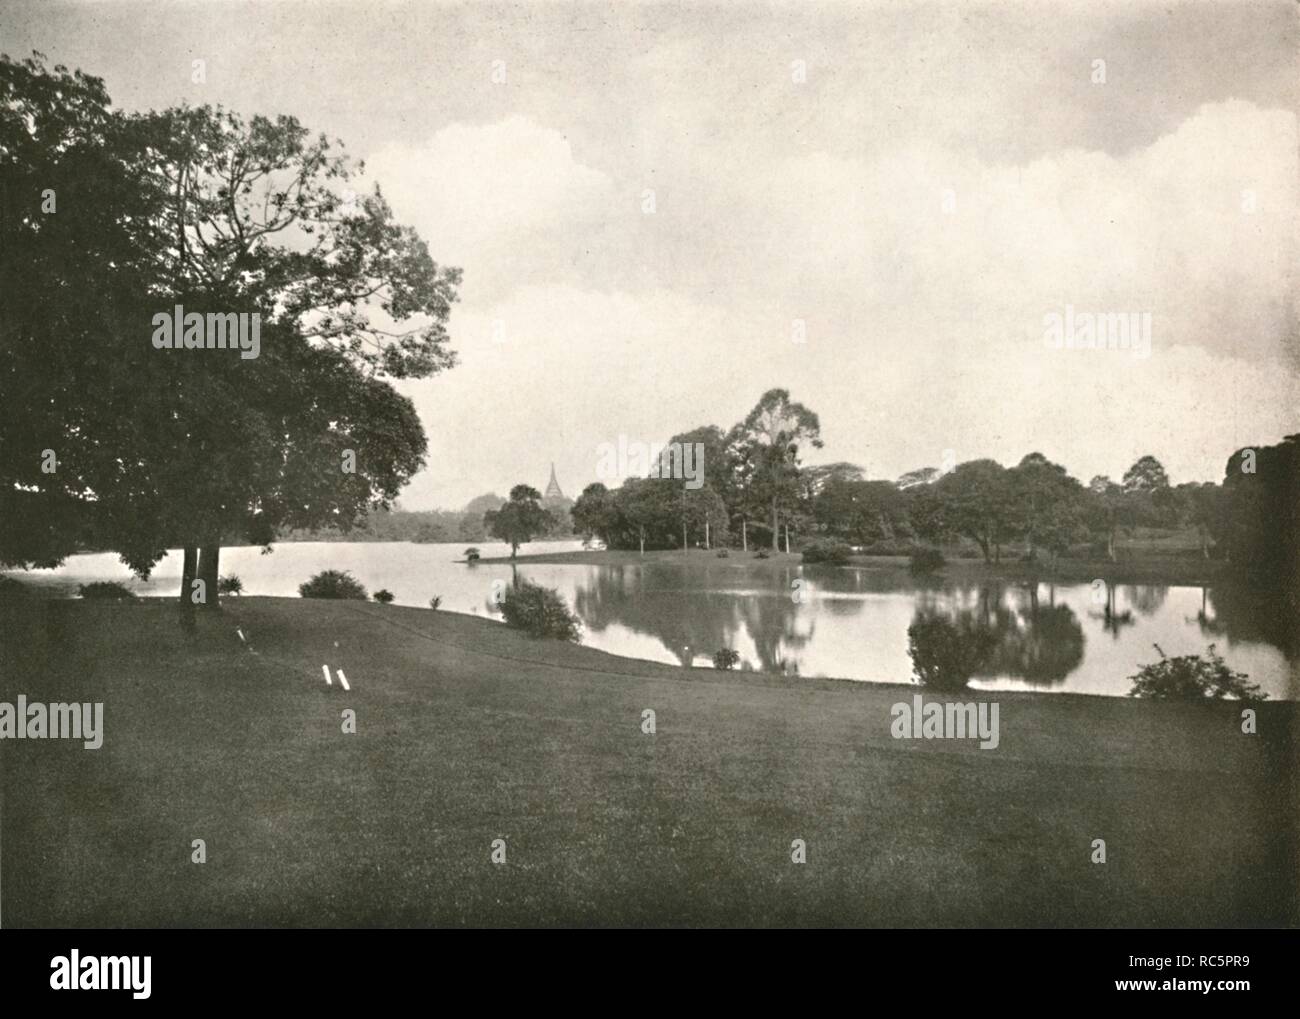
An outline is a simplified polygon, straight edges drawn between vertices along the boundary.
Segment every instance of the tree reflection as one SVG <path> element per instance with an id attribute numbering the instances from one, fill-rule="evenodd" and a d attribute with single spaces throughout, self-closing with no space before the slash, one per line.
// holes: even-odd
<path id="1" fill-rule="evenodd" d="M 946 607 L 932 600 L 918 608 L 909 631 L 909 651 L 919 677 L 935 677 L 947 689 L 958 689 L 974 678 L 1015 678 L 1036 686 L 1050 686 L 1062 683 L 1083 661 L 1085 638 L 1081 624 L 1069 605 L 1040 605 L 1036 586 L 1030 586 L 1028 604 L 1011 608 L 1002 603 L 1001 592 L 987 586 L 981 589 L 975 607 Z"/>
<path id="2" fill-rule="evenodd" d="M 763 671 L 798 672 L 798 651 L 809 643 L 815 630 L 806 611 L 806 602 L 796 602 L 792 582 L 799 577 L 794 571 L 749 573 L 735 570 L 713 572 L 666 567 L 638 570 L 635 578 L 619 567 L 599 567 L 575 593 L 575 608 L 587 627 L 599 631 L 613 624 L 656 638 L 683 666 L 726 646 L 743 652 L 746 636 L 754 645 L 757 661 L 745 663 Z"/>

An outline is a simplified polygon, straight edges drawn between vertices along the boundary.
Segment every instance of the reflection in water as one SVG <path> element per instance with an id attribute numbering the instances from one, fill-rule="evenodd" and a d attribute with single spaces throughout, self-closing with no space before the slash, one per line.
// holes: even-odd
<path id="1" fill-rule="evenodd" d="M 705 570 L 668 564 L 628 567 L 591 567 L 573 589 L 572 600 L 597 646 L 616 651 L 625 649 L 632 634 L 654 639 L 679 665 L 703 664 L 717 648 L 733 648 L 742 655 L 742 668 L 901 682 L 915 682 L 915 663 L 908 646 L 908 626 L 922 620 L 945 619 L 971 642 L 986 645 L 971 660 L 970 683 L 981 688 L 1059 690 L 1124 695 L 1137 668 L 1151 657 L 1154 642 L 1189 654 L 1203 651 L 1202 633 L 1223 641 L 1226 613 L 1214 613 L 1218 597 L 1193 588 L 1109 585 L 1094 592 L 1089 586 L 999 582 L 962 584 L 900 578 L 897 572 L 805 567 L 779 571 L 735 566 Z M 1235 624 L 1227 642 L 1229 661 L 1264 684 L 1274 697 L 1295 697 L 1296 670 L 1270 647 L 1243 643 L 1251 637 Z M 1108 639 L 1090 649 L 1085 630 Z M 802 599 L 790 596 L 796 580 Z"/>
<path id="2" fill-rule="evenodd" d="M 690 665 L 700 656 L 708 657 L 721 648 L 736 648 L 747 643 L 755 648 L 752 659 L 742 654 L 744 665 L 764 671 L 797 671 L 797 651 L 810 642 L 815 628 L 810 624 L 802 631 L 797 623 L 801 604 L 792 596 L 796 570 L 766 575 L 769 590 L 754 590 L 751 577 L 737 586 L 737 571 L 699 571 L 668 564 L 653 567 L 598 567 L 574 594 L 574 607 L 588 629 L 599 632 L 615 624 L 657 638 L 680 665 Z"/>
<path id="3" fill-rule="evenodd" d="M 1153 643 L 1172 655 L 1201 653 L 1214 640 L 1231 668 L 1246 673 L 1274 699 L 1300 699 L 1300 654 L 1296 620 L 1284 618 L 1281 600 L 1238 587 L 1175 587 L 1075 584 L 958 583 L 943 577 L 913 578 L 904 571 L 876 568 L 790 567 L 729 561 L 602 566 L 529 563 L 464 565 L 462 544 L 344 543 L 282 543 L 269 557 L 256 548 L 225 549 L 222 566 L 241 577 L 246 594 L 296 597 L 298 584 L 323 569 L 349 569 L 369 590 L 389 589 L 399 604 L 427 610 L 430 596 L 441 597 L 441 611 L 500 616 L 496 599 L 517 576 L 557 589 L 584 621 L 584 644 L 616 654 L 707 667 L 713 652 L 725 647 L 739 652 L 743 668 L 900 683 L 914 681 L 906 631 L 921 610 L 946 615 L 967 611 L 997 642 L 969 684 L 982 689 L 1044 689 L 1124 696 L 1131 686 L 1128 678 L 1154 657 Z M 75 555 L 59 570 L 23 573 L 22 578 L 55 592 L 75 592 L 78 584 L 100 579 L 126 582 L 142 596 L 176 597 L 180 588 L 180 556 L 165 558 L 148 582 L 135 582 L 114 555 Z M 484 555 L 509 554 L 505 546 L 484 547 Z"/>
<path id="4" fill-rule="evenodd" d="M 947 653 L 970 665 L 960 685 L 970 678 L 1018 679 L 1037 688 L 1059 685 L 1084 661 L 1085 638 L 1082 627 L 1070 606 L 1055 603 L 1055 588 L 1049 591 L 1050 604 L 1040 605 L 1038 585 L 1028 585 L 1026 603 L 1008 605 L 1004 600 L 1004 592 L 991 584 L 979 588 L 977 609 L 964 608 L 945 597 L 925 597 L 915 615 L 909 636 L 961 645 Z M 936 651 L 922 647 L 912 653 L 915 665 L 918 651 L 923 655 L 933 655 Z M 948 627 L 936 627 L 936 618 L 948 621 Z"/>
<path id="5" fill-rule="evenodd" d="M 1129 588 L 1129 602 L 1139 614 L 1149 617 L 1155 614 L 1163 605 L 1166 599 L 1168 589 L 1162 586 L 1138 585 Z"/>
<path id="6" fill-rule="evenodd" d="M 944 691 L 962 690 L 978 670 L 986 666 L 993 650 L 1000 641 L 997 632 L 972 609 L 939 610 L 933 607 L 923 607 L 918 609 L 908 629 L 909 651 L 915 676 L 926 687 Z"/>

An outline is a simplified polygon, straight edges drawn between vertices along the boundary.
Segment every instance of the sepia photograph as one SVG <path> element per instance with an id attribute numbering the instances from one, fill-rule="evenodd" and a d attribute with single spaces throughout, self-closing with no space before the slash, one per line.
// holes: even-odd
<path id="1" fill-rule="evenodd" d="M 1300 5 L 1292 0 L 807 0 L 537 0 L 0 0 L 0 926 L 13 944 L 37 932 L 157 932 L 500 928 L 1109 931 L 1116 953 L 1093 974 L 1108 991 L 1255 992 L 1238 933 L 1300 926 Z M 164 1001 L 162 955 L 66 936 L 22 978 L 42 987 Z M 1172 929 L 1214 937 L 1126 940 L 1121 933 Z"/>

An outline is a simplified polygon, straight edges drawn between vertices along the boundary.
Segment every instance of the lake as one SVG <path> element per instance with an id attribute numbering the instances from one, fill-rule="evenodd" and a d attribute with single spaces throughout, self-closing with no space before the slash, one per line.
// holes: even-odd
<path id="1" fill-rule="evenodd" d="M 971 682 L 972 688 L 1126 695 L 1139 665 L 1157 660 L 1156 643 L 1169 655 L 1199 653 L 1212 641 L 1231 667 L 1246 674 L 1274 699 L 1300 700 L 1300 666 L 1257 630 L 1248 593 L 1225 587 L 1063 584 L 1002 582 L 978 584 L 912 580 L 891 569 L 772 566 L 735 557 L 702 567 L 659 562 L 624 566 L 520 564 L 518 575 L 558 590 L 583 621 L 583 643 L 612 653 L 662 662 L 708 666 L 714 651 L 727 646 L 740 652 L 741 668 L 898 683 L 913 681 L 906 630 L 918 613 L 967 614 L 997 635 L 997 647 L 985 672 Z M 466 543 L 279 543 L 269 555 L 254 547 L 223 549 L 220 572 L 239 574 L 248 595 L 296 596 L 298 584 L 326 568 L 350 570 L 372 592 L 387 587 L 398 604 L 423 607 L 437 594 L 444 610 L 496 617 L 494 598 L 513 578 L 510 564 L 459 564 Z M 176 597 L 180 586 L 180 554 L 174 551 L 161 561 L 148 582 L 136 581 L 113 554 L 73 555 L 60 568 L 12 574 L 72 596 L 81 582 L 117 579 L 142 595 Z M 528 550 L 554 552 L 579 549 L 578 541 L 528 546 Z M 508 555 L 506 545 L 480 544 L 484 557 Z"/>

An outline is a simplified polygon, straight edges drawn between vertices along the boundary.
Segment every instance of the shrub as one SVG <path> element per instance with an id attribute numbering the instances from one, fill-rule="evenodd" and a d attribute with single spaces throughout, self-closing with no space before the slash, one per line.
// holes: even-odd
<path id="1" fill-rule="evenodd" d="M 466 549 L 464 554 L 467 561 L 471 563 L 475 562 L 481 558 L 480 550 L 476 547 L 471 547 Z"/>
<path id="2" fill-rule="evenodd" d="M 760 559 L 766 559 L 770 558 L 770 552 L 764 548 L 759 548 L 755 554 L 755 558 Z"/>
<path id="3" fill-rule="evenodd" d="M 1138 672 L 1129 678 L 1134 682 L 1128 696 L 1161 699 L 1217 700 L 1230 697 L 1246 700 L 1264 700 L 1268 697 L 1257 684 L 1249 682 L 1247 675 L 1230 669 L 1216 651 L 1216 645 L 1210 644 L 1205 655 L 1188 655 L 1169 658 L 1159 645 L 1154 645 L 1161 661 L 1142 666 Z"/>
<path id="4" fill-rule="evenodd" d="M 953 691 L 964 689 L 971 677 L 983 666 L 998 643 L 998 636 L 987 628 L 980 626 L 969 611 L 951 617 L 937 613 L 918 613 L 908 628 L 908 648 L 916 677 L 924 685 L 938 690 Z"/>
<path id="5" fill-rule="evenodd" d="M 817 539 L 811 542 L 802 549 L 802 562 L 806 564 L 824 563 L 834 565 L 842 565 L 847 563 L 851 554 L 851 550 L 848 545 L 837 541 Z"/>
<path id="6" fill-rule="evenodd" d="M 429 606 L 433 610 L 437 610 L 441 604 L 442 598 L 441 596 L 435 596 L 430 599 Z"/>
<path id="7" fill-rule="evenodd" d="M 79 595 L 84 599 L 133 599 L 137 596 L 122 584 L 115 582 L 94 582 L 79 586 Z"/>
<path id="8" fill-rule="evenodd" d="M 243 590 L 242 581 L 237 575 L 232 574 L 227 576 L 219 578 L 217 588 L 219 595 L 241 595 Z"/>
<path id="9" fill-rule="evenodd" d="M 715 652 L 712 657 L 713 665 L 715 669 L 730 671 L 739 661 L 739 653 L 733 649 L 724 648 Z"/>
<path id="10" fill-rule="evenodd" d="M 384 604 L 388 604 L 394 601 L 394 595 L 386 589 L 382 589 L 373 593 L 373 599 L 377 602 Z"/>
<path id="11" fill-rule="evenodd" d="M 914 575 L 923 575 L 930 574 L 942 569 L 946 564 L 946 559 L 941 551 L 934 548 L 924 548 L 918 550 L 911 555 L 909 563 L 909 571 Z"/>
<path id="12" fill-rule="evenodd" d="M 580 641 L 579 620 L 568 608 L 558 592 L 525 580 L 507 589 L 500 606 L 506 623 L 535 637 L 543 637 L 575 642 Z"/>
<path id="13" fill-rule="evenodd" d="M 716 557 L 721 558 L 729 558 L 729 551 L 725 548 L 721 548 L 716 553 Z"/>
<path id="14" fill-rule="evenodd" d="M 368 600 L 366 589 L 347 571 L 327 570 L 317 574 L 299 587 L 300 596 L 306 598 L 364 600 Z"/>

